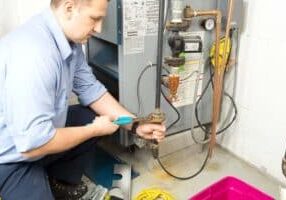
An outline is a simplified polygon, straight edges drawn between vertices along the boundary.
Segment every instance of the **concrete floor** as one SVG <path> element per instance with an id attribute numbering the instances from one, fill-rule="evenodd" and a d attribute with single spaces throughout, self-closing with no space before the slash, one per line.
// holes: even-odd
<path id="1" fill-rule="evenodd" d="M 209 160 L 204 170 L 196 177 L 188 180 L 182 181 L 171 177 L 164 172 L 157 162 L 152 156 L 150 151 L 146 149 L 137 149 L 132 153 L 123 148 L 119 147 L 113 145 L 113 153 L 115 152 L 120 158 L 133 166 L 134 170 L 141 174 L 132 181 L 132 198 L 134 198 L 141 190 L 153 187 L 158 187 L 171 193 L 176 199 L 181 200 L 187 199 L 221 178 L 227 176 L 234 176 L 248 183 L 270 195 L 279 200 L 280 187 L 278 182 L 265 175 L 245 162 L 237 158 L 228 152 L 221 148 L 217 147 L 211 160 Z M 184 148 L 160 157 L 163 164 L 169 171 L 175 175 L 185 177 L 194 174 L 201 166 L 206 155 L 206 151 L 199 146 L 194 144 Z"/>

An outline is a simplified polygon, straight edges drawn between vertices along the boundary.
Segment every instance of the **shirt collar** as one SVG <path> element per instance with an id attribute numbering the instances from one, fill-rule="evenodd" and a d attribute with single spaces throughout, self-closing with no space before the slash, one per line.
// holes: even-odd
<path id="1" fill-rule="evenodd" d="M 49 8 L 44 11 L 43 16 L 46 22 L 46 24 L 53 38 L 54 39 L 59 50 L 63 59 L 65 60 L 72 54 L 72 50 L 71 46 L 68 41 L 64 34 L 64 33 L 59 24 L 51 8 Z"/>

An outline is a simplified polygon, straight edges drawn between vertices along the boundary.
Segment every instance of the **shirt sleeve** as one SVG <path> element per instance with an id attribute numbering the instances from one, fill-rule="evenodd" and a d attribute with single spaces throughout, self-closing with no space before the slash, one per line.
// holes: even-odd
<path id="1" fill-rule="evenodd" d="M 73 84 L 73 89 L 74 93 L 78 95 L 79 101 L 82 105 L 86 106 L 97 100 L 104 94 L 108 91 L 107 90 L 103 84 L 99 81 L 96 78 L 92 72 L 91 68 L 87 63 L 81 47 L 77 47 L 78 61 L 78 65 L 76 66 L 74 79 Z"/>
<path id="2" fill-rule="evenodd" d="M 54 68 L 57 64 L 47 52 L 43 53 L 36 51 L 28 51 L 26 54 L 24 51 L 22 55 L 12 55 L 10 60 L 8 63 L 5 85 L 4 106 L 5 119 L 7 128 L 9 131 L 14 142 L 18 152 L 25 152 L 42 146 L 54 137 L 56 130 L 53 124 L 52 119 L 55 114 L 55 110 L 54 105 L 55 101 L 56 75 Z"/>

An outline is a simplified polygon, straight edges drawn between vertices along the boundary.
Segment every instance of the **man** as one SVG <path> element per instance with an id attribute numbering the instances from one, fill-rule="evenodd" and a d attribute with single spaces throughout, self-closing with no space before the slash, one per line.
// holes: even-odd
<path id="1" fill-rule="evenodd" d="M 81 44 L 86 42 L 93 33 L 99 33 L 105 16 L 108 3 L 107 0 L 51 0 L 51 8 L 36 16 L 20 27 L 0 40 L 0 173 L 0 196 L 5 200 L 20 200 L 24 199 L 39 200 L 50 200 L 55 198 L 72 199 L 79 199 L 86 191 L 86 187 L 81 181 L 84 153 L 93 143 L 94 138 L 114 133 L 119 127 L 111 122 L 121 115 L 133 115 L 124 108 L 109 94 L 101 83 L 96 80 L 86 62 L 82 51 Z M 90 108 L 99 115 L 88 125 L 72 127 L 65 127 L 68 107 L 68 100 L 72 91 L 78 95 L 81 104 Z M 147 139 L 154 139 L 160 142 L 165 136 L 165 126 L 156 124 L 145 124 L 137 127 L 135 131 L 140 137 Z M 131 125 L 123 127 L 131 131 Z"/>

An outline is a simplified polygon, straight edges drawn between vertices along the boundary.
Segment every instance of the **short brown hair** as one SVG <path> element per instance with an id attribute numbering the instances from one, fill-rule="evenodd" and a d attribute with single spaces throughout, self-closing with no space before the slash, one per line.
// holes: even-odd
<path id="1" fill-rule="evenodd" d="M 65 0 L 51 0 L 50 5 L 55 8 L 56 8 Z M 89 1 L 87 0 L 75 0 L 76 2 L 81 1 Z"/>

